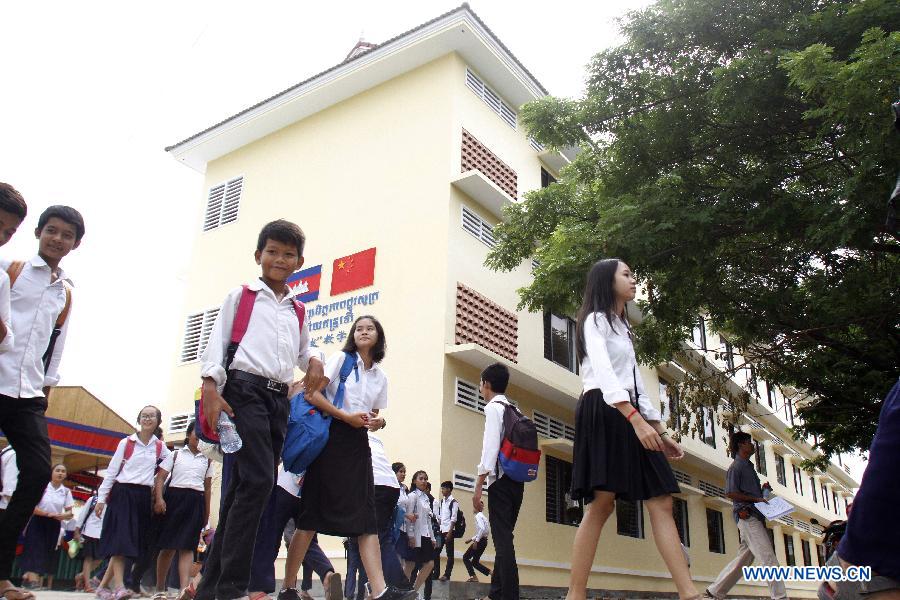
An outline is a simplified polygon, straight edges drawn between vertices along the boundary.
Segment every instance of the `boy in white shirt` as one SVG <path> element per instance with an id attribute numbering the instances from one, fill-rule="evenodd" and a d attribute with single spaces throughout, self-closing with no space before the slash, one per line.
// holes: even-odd
<path id="1" fill-rule="evenodd" d="M 478 472 L 473 500 L 473 509 L 476 513 L 483 510 L 482 491 L 486 480 L 490 491 L 491 506 L 489 520 L 494 539 L 495 559 L 489 596 L 492 600 L 519 600 L 519 580 L 513 540 L 513 533 L 523 499 L 524 483 L 515 481 L 504 474 L 498 463 L 499 452 L 503 437 L 503 419 L 505 407 L 509 402 L 504 395 L 509 381 L 509 372 L 506 366 L 495 363 L 485 368 L 481 375 L 480 390 L 487 403 L 485 410 L 486 420 L 481 461 L 477 468 Z"/>
<path id="2" fill-rule="evenodd" d="M 27 214 L 27 206 L 19 192 L 9 184 L 0 182 L 0 246 L 5 245 L 15 233 Z M 11 328 L 10 311 L 10 286 L 9 277 L 4 269 L 0 275 L 0 353 L 9 351 L 13 348 L 14 338 Z"/>
<path id="3" fill-rule="evenodd" d="M 441 483 L 441 498 L 437 500 L 435 513 L 440 521 L 440 527 L 446 549 L 447 559 L 446 569 L 440 577 L 440 581 L 448 581 L 451 577 L 455 559 L 454 552 L 454 531 L 458 516 L 458 503 L 452 495 L 453 485 L 449 480 Z M 438 552 L 435 561 L 435 573 L 440 573 L 440 552 Z"/>
<path id="4" fill-rule="evenodd" d="M 487 576 L 491 575 L 491 571 L 479 561 L 486 548 L 488 539 L 489 527 L 488 519 L 484 516 L 483 512 L 477 512 L 474 516 L 476 532 L 473 537 L 464 542 L 469 545 L 463 556 L 463 561 L 469 575 L 468 582 L 478 582 L 478 579 L 474 572 L 475 569 Z"/>
<path id="5" fill-rule="evenodd" d="M 323 383 L 323 361 L 321 355 L 312 351 L 307 322 L 299 323 L 299 310 L 286 283 L 287 278 L 302 266 L 305 237 L 298 225 L 279 219 L 265 225 L 259 235 L 255 257 L 262 270 L 261 277 L 247 286 L 255 295 L 246 333 L 236 349 L 230 343 L 232 329 L 243 288 L 236 288 L 227 295 L 217 318 L 202 358 L 201 376 L 204 411 L 208 425 L 215 430 L 222 410 L 232 418 L 244 445 L 234 454 L 227 490 L 223 490 L 223 502 L 216 535 L 196 596 L 197 600 L 230 600 L 246 596 L 250 579 L 251 561 L 260 519 L 274 486 L 276 469 L 281 457 L 289 412 L 288 390 L 293 380 L 295 365 L 306 371 L 306 390 L 318 391 Z"/>
<path id="6" fill-rule="evenodd" d="M 71 282 L 59 265 L 62 259 L 80 244 L 85 232 L 83 217 L 77 210 L 67 206 L 51 206 L 40 215 L 35 234 L 39 244 L 38 254 L 27 262 L 14 264 L 8 260 L 0 260 L 0 271 L 12 270 L 16 277 L 11 277 L 10 308 L 11 330 L 17 333 L 12 348 L 0 354 L 0 426 L 16 452 L 19 471 L 18 485 L 0 522 L 0 593 L 8 600 L 25 600 L 33 595 L 15 589 L 8 581 L 14 557 L 17 539 L 39 501 L 50 478 L 50 445 L 45 415 L 49 390 L 59 382 L 58 369 L 65 343 L 71 299 Z"/>

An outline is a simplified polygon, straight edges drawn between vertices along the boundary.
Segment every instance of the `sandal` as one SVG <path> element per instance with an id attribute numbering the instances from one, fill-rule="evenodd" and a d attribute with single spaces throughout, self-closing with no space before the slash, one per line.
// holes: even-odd
<path id="1" fill-rule="evenodd" d="M 15 587 L 9 587 L 0 593 L 5 600 L 31 600 L 35 598 L 34 594 L 27 590 Z M 17 595 L 9 596 L 11 593 Z"/>
<path id="2" fill-rule="evenodd" d="M 167 592 L 157 592 L 152 596 L 152 600 L 169 600 L 169 596 Z"/>
<path id="3" fill-rule="evenodd" d="M 193 600 L 194 596 L 196 592 L 193 581 L 186 588 L 182 589 L 178 596 L 177 595 L 176 600 Z"/>

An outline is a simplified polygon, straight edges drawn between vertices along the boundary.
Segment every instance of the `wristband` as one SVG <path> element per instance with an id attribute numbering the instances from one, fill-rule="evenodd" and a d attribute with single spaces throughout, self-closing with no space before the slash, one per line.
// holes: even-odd
<path id="1" fill-rule="evenodd" d="M 626 420 L 630 422 L 631 418 L 637 413 L 639 412 L 637 408 L 633 408 L 632 412 L 626 417 Z"/>

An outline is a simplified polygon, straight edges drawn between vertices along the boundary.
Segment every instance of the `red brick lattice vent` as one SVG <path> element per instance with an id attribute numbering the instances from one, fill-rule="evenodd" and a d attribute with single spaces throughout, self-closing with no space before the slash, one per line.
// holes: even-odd
<path id="1" fill-rule="evenodd" d="M 475 343 L 491 351 L 512 361 L 517 363 L 517 315 L 505 309 L 463 284 L 457 282 L 455 344 Z"/>
<path id="2" fill-rule="evenodd" d="M 507 165 L 467 131 L 462 129 L 461 172 L 477 170 L 499 187 L 513 199 L 517 198 L 517 173 Z"/>

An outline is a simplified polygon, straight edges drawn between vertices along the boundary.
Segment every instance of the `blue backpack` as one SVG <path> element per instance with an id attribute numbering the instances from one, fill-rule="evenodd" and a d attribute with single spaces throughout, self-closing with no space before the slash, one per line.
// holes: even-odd
<path id="1" fill-rule="evenodd" d="M 331 416 L 324 414 L 305 399 L 304 393 L 300 392 L 290 400 L 290 412 L 282 455 L 283 464 L 286 471 L 296 474 L 302 474 L 319 455 L 327 442 L 331 420 Z M 355 354 L 345 353 L 345 358 L 340 371 L 340 379 L 337 391 L 332 402 L 336 408 L 342 409 L 345 390 L 345 383 L 351 372 L 356 372 L 356 381 L 359 380 Z"/>

